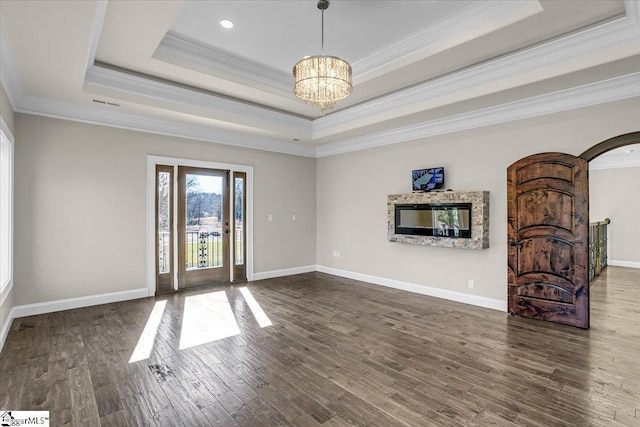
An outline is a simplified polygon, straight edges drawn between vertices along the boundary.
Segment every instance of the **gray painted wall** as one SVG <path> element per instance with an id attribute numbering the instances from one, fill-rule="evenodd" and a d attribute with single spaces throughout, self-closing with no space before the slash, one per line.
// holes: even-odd
<path id="1" fill-rule="evenodd" d="M 599 221 L 610 217 L 611 223 L 608 227 L 608 260 L 636 263 L 640 266 L 640 221 L 639 217 L 640 207 L 640 167 L 627 167 L 625 168 L 593 170 L 589 172 L 590 182 L 590 221 Z"/>
<path id="2" fill-rule="evenodd" d="M 16 120 L 18 144 L 15 154 L 16 169 L 15 278 L 15 304 L 19 305 L 143 288 L 146 284 L 146 183 L 147 154 L 254 166 L 254 273 L 316 264 L 316 192 L 315 159 L 233 147 L 23 114 L 18 114 Z M 267 222 L 268 213 L 273 215 L 273 222 Z M 296 213 L 297 221 L 291 221 L 291 213 Z"/>
<path id="3" fill-rule="evenodd" d="M 510 164 L 530 154 L 561 151 L 578 156 L 586 149 L 608 138 L 639 129 L 640 105 L 637 99 L 624 101 L 447 135 L 319 159 L 317 167 L 318 204 L 318 241 L 317 256 L 319 265 L 342 270 L 505 301 L 507 290 L 507 227 L 506 170 Z M 387 195 L 411 192 L 411 173 L 413 169 L 444 166 L 446 187 L 459 191 L 490 191 L 490 248 L 480 251 L 400 244 L 387 241 Z M 469 279 L 475 280 L 475 289 L 468 289 Z M 340 252 L 340 258 L 332 256 L 334 249 Z"/>
<path id="4" fill-rule="evenodd" d="M 21 114 L 16 115 L 16 168 L 15 287 L 12 305 L 18 305 L 145 288 L 146 236 L 146 156 L 150 154 L 254 166 L 255 224 L 255 273 L 316 264 L 327 267 L 460 292 L 502 301 L 506 300 L 506 168 L 521 157 L 547 151 L 561 151 L 576 155 L 606 138 L 636 130 L 640 107 L 634 99 L 620 102 L 390 146 L 323 158 L 318 160 Z M 490 248 L 482 251 L 413 246 L 387 242 L 386 232 L 386 195 L 410 191 L 410 170 L 430 166 L 445 166 L 447 187 L 462 191 L 487 190 L 491 192 Z M 467 289 L 467 280 L 475 279 L 476 289 Z M 333 250 L 340 250 L 340 258 L 332 257 Z M 297 222 L 291 222 L 291 213 L 297 213 Z M 274 221 L 267 222 L 267 214 L 273 214 Z"/>

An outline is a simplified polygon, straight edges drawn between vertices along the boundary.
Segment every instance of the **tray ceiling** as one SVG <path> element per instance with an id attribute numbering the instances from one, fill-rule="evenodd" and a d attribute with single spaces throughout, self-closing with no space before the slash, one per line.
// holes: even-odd
<path id="1" fill-rule="evenodd" d="M 539 102 L 578 94 L 575 84 L 589 85 L 601 95 L 572 108 L 612 100 L 610 92 L 622 84 L 631 89 L 617 99 L 639 95 L 640 37 L 637 1 L 590 0 L 450 1 L 362 1 L 334 0 L 325 14 L 325 53 L 343 57 L 353 65 L 354 93 L 325 116 L 293 96 L 291 68 L 302 56 L 320 53 L 320 14 L 313 0 L 281 1 L 93 1 L 73 2 L 55 1 L 3 2 L 2 14 L 3 81 L 17 110 L 136 128 L 145 124 L 145 130 L 304 155 L 326 155 L 340 151 L 339 145 L 367 148 L 366 138 L 376 141 L 392 134 L 417 135 L 409 130 L 448 119 L 452 122 L 471 115 L 488 117 L 506 105 L 538 96 Z M 236 24 L 230 29 L 221 28 L 219 21 L 227 18 Z M 118 106 L 97 103 L 93 100 L 109 102 Z"/>

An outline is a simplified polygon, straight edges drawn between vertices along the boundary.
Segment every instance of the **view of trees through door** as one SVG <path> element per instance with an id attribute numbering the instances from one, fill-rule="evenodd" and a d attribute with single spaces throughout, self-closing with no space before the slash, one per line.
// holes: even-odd
<path id="1" fill-rule="evenodd" d="M 186 174 L 186 198 L 185 202 L 186 228 L 186 257 L 185 261 L 187 270 L 200 268 L 221 267 L 223 262 L 223 243 L 222 235 L 226 229 L 223 223 L 223 177 L 199 174 Z"/>
<path id="2" fill-rule="evenodd" d="M 234 238 L 234 281 L 246 280 L 246 244 L 245 246 L 246 237 L 246 173 L 240 172 L 234 172 L 234 198 L 234 216 L 233 220 Z"/>
<path id="3" fill-rule="evenodd" d="M 173 166 L 156 165 L 156 220 L 156 286 L 157 292 L 166 292 L 174 289 L 173 252 L 172 232 L 173 228 Z"/>
<path id="4" fill-rule="evenodd" d="M 156 165 L 156 289 L 158 293 L 192 287 L 227 283 L 231 281 L 246 280 L 246 229 L 245 225 L 246 197 L 246 174 L 242 172 L 181 166 Z M 174 208 L 177 220 L 174 227 Z"/>

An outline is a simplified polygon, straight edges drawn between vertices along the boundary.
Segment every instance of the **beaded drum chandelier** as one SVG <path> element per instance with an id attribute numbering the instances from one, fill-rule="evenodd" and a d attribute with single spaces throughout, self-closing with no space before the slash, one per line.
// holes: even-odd
<path id="1" fill-rule="evenodd" d="M 329 6 L 329 0 L 319 0 L 317 6 L 322 12 L 322 30 L 321 55 L 305 57 L 294 66 L 293 73 L 295 80 L 294 92 L 296 96 L 308 103 L 316 106 L 323 112 L 334 107 L 337 103 L 348 96 L 352 90 L 352 70 L 349 63 L 339 57 L 324 55 L 324 12 Z"/>

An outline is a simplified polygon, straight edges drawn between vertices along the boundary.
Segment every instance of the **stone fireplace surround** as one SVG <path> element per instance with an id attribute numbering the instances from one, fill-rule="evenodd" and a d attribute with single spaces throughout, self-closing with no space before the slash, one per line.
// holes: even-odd
<path id="1" fill-rule="evenodd" d="M 450 191 L 433 191 L 431 192 L 418 192 L 407 194 L 388 195 L 388 241 L 393 242 L 427 246 L 437 246 L 455 248 L 479 250 L 489 248 L 489 191 L 458 192 Z M 395 234 L 395 204 L 450 204 L 452 203 L 471 203 L 471 238 L 458 238 L 430 236 Z"/>

